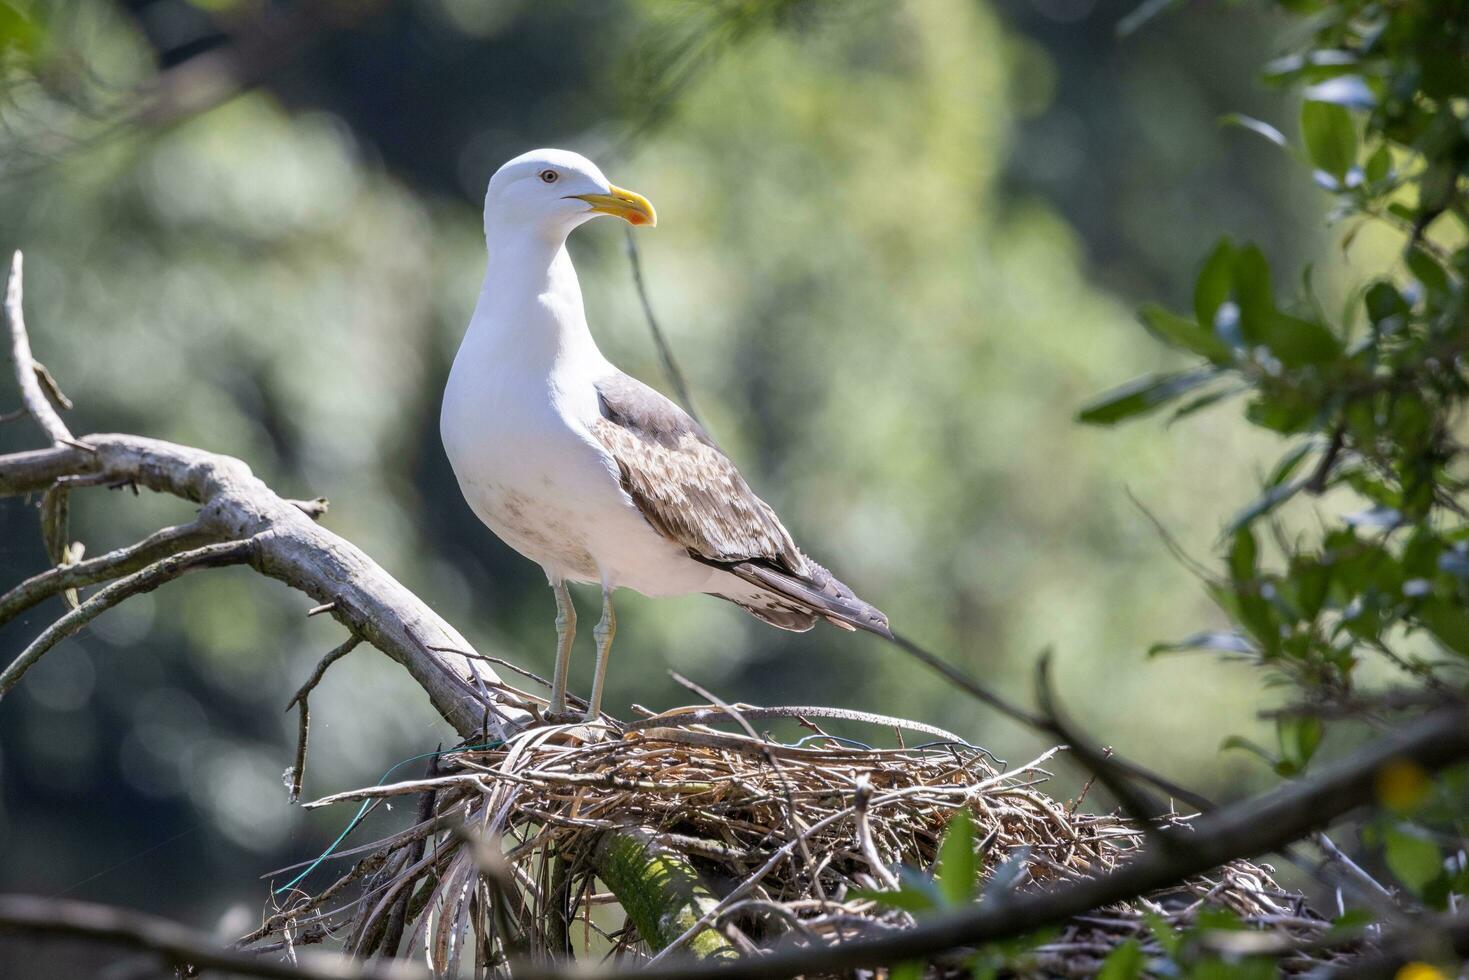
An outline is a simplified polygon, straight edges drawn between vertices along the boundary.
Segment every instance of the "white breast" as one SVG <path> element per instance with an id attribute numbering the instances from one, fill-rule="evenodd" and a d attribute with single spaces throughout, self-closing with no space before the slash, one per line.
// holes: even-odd
<path id="1" fill-rule="evenodd" d="M 582 365 L 535 378 L 500 365 L 488 366 L 467 340 L 452 370 L 441 413 L 441 436 L 463 494 L 478 517 L 509 546 L 542 566 L 549 578 L 627 587 L 652 596 L 704 592 L 719 573 L 695 561 L 650 526 L 622 486 L 616 464 L 586 424 L 598 412 L 594 378 L 612 370 L 611 366 Z"/>

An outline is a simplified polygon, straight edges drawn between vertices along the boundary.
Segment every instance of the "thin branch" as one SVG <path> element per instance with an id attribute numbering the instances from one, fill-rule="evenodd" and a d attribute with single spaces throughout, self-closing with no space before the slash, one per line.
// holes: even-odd
<path id="1" fill-rule="evenodd" d="M 207 522 L 197 520 L 187 524 L 163 528 L 137 543 L 79 563 L 51 568 L 22 582 L 0 597 L 0 625 L 48 598 L 68 589 L 75 589 L 129 574 L 164 558 L 217 539 L 219 535 Z"/>
<path id="2" fill-rule="evenodd" d="M 361 636 L 353 635 L 322 658 L 317 665 L 308 679 L 297 691 L 286 705 L 286 711 L 296 704 L 304 704 L 311 691 L 320 683 L 327 669 L 338 660 L 354 650 L 361 643 Z"/>
<path id="3" fill-rule="evenodd" d="M 396 956 L 404 931 L 409 895 L 405 892 L 392 907 L 389 913 L 382 942 L 382 948 L 386 957 Z M 420 799 L 417 814 L 419 824 L 432 818 L 437 792 L 431 789 L 425 792 Z M 406 853 L 405 865 L 413 865 L 422 859 L 426 846 L 425 838 L 419 838 L 410 845 Z M 429 758 L 424 779 L 434 779 L 438 774 L 438 763 L 439 757 L 436 753 Z"/>
<path id="4" fill-rule="evenodd" d="M 965 747 L 977 748 L 958 735 L 940 727 L 899 717 L 851 709 L 812 705 L 790 706 L 757 706 L 740 703 L 737 707 L 745 718 L 756 720 L 780 718 L 800 719 L 814 717 L 854 721 L 882 727 L 914 731 Z M 716 723 L 728 719 L 728 713 L 720 708 L 688 707 L 651 715 L 623 725 L 625 731 L 659 727 L 682 727 Z"/>
<path id="5" fill-rule="evenodd" d="M 41 492 L 63 477 L 88 471 L 95 463 L 94 455 L 68 445 L 44 449 L 19 452 L 0 457 L 0 497 Z"/>
<path id="6" fill-rule="evenodd" d="M 1338 422 L 1333 429 L 1328 446 L 1317 467 L 1305 485 L 1305 489 L 1311 494 L 1319 496 L 1325 492 L 1331 472 L 1344 446 L 1345 438 L 1345 422 Z"/>
<path id="7" fill-rule="evenodd" d="M 703 421 L 696 410 L 686 381 L 652 308 L 642 273 L 640 255 L 631 226 L 625 229 L 627 254 L 629 258 L 633 282 L 638 296 L 665 374 L 674 389 L 677 399 L 689 415 L 702 425 Z"/>
<path id="8" fill-rule="evenodd" d="M 0 698 L 6 696 L 33 665 L 60 641 L 74 634 L 102 613 L 132 596 L 152 591 L 165 583 L 197 569 L 249 563 L 257 556 L 257 542 L 253 539 L 208 545 L 166 558 L 111 584 L 53 623 L 0 673 Z"/>
<path id="9" fill-rule="evenodd" d="M 328 668 L 335 662 L 354 650 L 361 643 L 361 637 L 354 634 L 323 657 L 307 680 L 286 705 L 287 712 L 293 706 L 299 706 L 298 740 L 289 793 L 289 801 L 294 804 L 298 801 L 301 793 L 309 735 L 309 694 L 319 684 Z"/>
<path id="10" fill-rule="evenodd" d="M 315 520 L 319 520 L 329 512 L 329 501 L 327 497 L 322 496 L 309 500 L 289 500 L 288 502 L 294 506 L 307 516 Z"/>
<path id="11" fill-rule="evenodd" d="M 46 393 L 57 408 L 68 411 L 74 409 L 74 404 L 71 399 L 67 397 L 61 389 L 58 381 L 46 365 L 38 360 L 33 360 L 33 367 L 38 379 Z"/>
<path id="12" fill-rule="evenodd" d="M 893 643 L 969 695 L 1025 726 L 1046 732 L 1050 731 L 1048 719 L 1019 706 L 995 693 L 950 663 L 900 634 L 894 634 Z"/>
<path id="13" fill-rule="evenodd" d="M 1148 794 L 1132 785 L 1127 776 L 1104 751 L 1094 748 L 1089 738 L 1078 732 L 1063 712 L 1052 691 L 1050 678 L 1051 656 L 1048 650 L 1039 658 L 1036 670 L 1037 701 L 1045 712 L 1052 732 L 1067 745 L 1087 769 L 1098 778 L 1136 822 L 1164 848 L 1179 847 L 1179 836 L 1158 821 L 1165 813 Z"/>
<path id="14" fill-rule="evenodd" d="M 70 494 L 63 482 L 59 481 L 44 493 L 40 507 L 42 537 L 48 559 L 53 566 L 59 567 L 73 564 L 70 536 Z M 75 589 L 67 589 L 64 596 L 69 607 L 74 608 L 80 603 Z"/>
<path id="15" fill-rule="evenodd" d="M 1051 736 L 1064 737 L 1055 727 L 1050 719 L 1020 707 L 992 691 L 961 670 L 900 634 L 894 634 L 891 642 L 948 680 L 961 690 L 1021 724 Z M 1148 783 L 1202 812 L 1212 808 L 1212 803 L 1206 798 L 1136 763 L 1114 754 L 1105 760 L 1111 768 L 1121 770 L 1131 777 Z"/>
<path id="16" fill-rule="evenodd" d="M 74 442 L 73 436 L 46 396 L 41 383 L 25 326 L 23 308 L 23 255 L 18 249 L 14 254 L 5 295 L 4 314 L 10 335 L 12 362 L 26 411 L 36 421 L 53 445 L 67 445 Z"/>
<path id="17" fill-rule="evenodd" d="M 410 962 L 366 963 L 329 953 L 297 952 L 293 964 L 220 948 L 214 938 L 152 915 L 94 903 L 19 895 L 0 895 L 0 930 L 20 932 L 32 936 L 53 936 L 87 940 L 149 952 L 173 966 L 275 980 L 428 980 L 429 972 Z"/>
<path id="18" fill-rule="evenodd" d="M 1397 907 L 1398 901 L 1391 891 L 1381 884 L 1340 849 L 1325 832 L 1320 832 L 1314 835 L 1314 839 L 1325 855 L 1328 861 L 1338 864 L 1353 876 L 1359 883 L 1364 884 L 1373 892 L 1390 903 L 1392 907 Z"/>

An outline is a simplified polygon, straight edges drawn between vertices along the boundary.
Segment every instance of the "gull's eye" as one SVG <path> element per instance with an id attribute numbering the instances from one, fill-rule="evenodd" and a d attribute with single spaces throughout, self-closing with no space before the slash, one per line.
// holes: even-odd
<path id="1" fill-rule="evenodd" d="M 552 169 L 548 169 L 540 172 L 539 176 L 542 181 L 548 184 L 554 183 L 558 180 L 559 176 L 558 172 Z"/>

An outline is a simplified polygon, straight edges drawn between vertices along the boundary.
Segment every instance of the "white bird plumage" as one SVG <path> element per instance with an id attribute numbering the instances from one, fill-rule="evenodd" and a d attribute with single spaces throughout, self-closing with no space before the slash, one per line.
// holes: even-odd
<path id="1" fill-rule="evenodd" d="M 564 150 L 536 150 L 505 163 L 490 180 L 484 212 L 489 262 L 477 306 L 452 368 L 441 410 L 441 436 L 462 492 L 477 516 L 513 549 L 541 565 L 557 596 L 558 649 L 550 712 L 561 715 L 575 618 L 566 582 L 597 583 L 603 590 L 603 614 L 596 630 L 598 653 L 588 718 L 598 717 L 615 622 L 610 595 L 623 586 L 653 597 L 707 592 L 735 601 L 766 621 L 786 629 L 808 629 L 818 618 L 887 635 L 886 619 L 799 552 L 774 514 L 745 484 L 732 464 L 678 406 L 615 368 L 600 352 L 587 326 L 578 279 L 564 244 L 571 230 L 598 214 L 612 214 L 641 225 L 657 223 L 647 199 L 611 185 L 592 161 Z"/>

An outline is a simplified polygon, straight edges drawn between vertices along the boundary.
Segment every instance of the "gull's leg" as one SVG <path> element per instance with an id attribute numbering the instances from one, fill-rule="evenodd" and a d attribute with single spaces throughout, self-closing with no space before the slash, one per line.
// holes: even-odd
<path id="1" fill-rule="evenodd" d="M 597 645 L 597 653 L 594 678 L 588 713 L 585 720 L 592 721 L 599 719 L 609 652 L 616 632 L 616 618 L 613 608 L 610 588 L 604 585 L 602 615 L 593 632 Z"/>
<path id="2" fill-rule="evenodd" d="M 557 612 L 555 623 L 557 636 L 557 649 L 549 711 L 552 715 L 565 713 L 566 707 L 566 691 L 572 647 L 576 629 L 576 612 L 566 582 L 559 580 L 552 583 L 556 600 Z"/>

